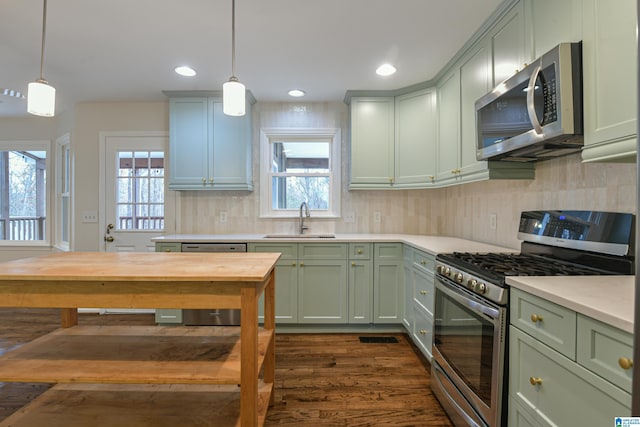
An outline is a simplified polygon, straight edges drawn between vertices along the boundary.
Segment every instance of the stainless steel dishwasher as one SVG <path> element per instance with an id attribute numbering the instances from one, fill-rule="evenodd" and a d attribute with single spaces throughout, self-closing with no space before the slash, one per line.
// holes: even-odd
<path id="1" fill-rule="evenodd" d="M 235 325 L 240 325 L 240 309 L 186 309 L 182 312 L 184 325 L 195 325 L 200 326 L 207 325 L 224 326 Z M 247 245 L 244 243 L 183 243 L 181 247 L 181 252 L 247 252 Z"/>

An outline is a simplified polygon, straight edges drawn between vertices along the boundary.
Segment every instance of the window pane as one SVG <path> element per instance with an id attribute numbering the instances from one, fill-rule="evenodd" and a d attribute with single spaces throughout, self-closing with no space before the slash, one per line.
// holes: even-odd
<path id="1" fill-rule="evenodd" d="M 7 240 L 45 240 L 46 212 L 46 151 L 0 151 L 0 173 L 8 175 L 8 188 L 4 194 L 0 195 L 0 238 Z"/>
<path id="2" fill-rule="evenodd" d="M 116 202 L 120 203 L 132 202 L 133 190 L 133 179 L 129 178 L 118 178 L 116 184 Z"/>
<path id="3" fill-rule="evenodd" d="M 308 173 L 313 172 L 319 172 L 324 173 L 329 172 L 330 166 L 329 160 L 330 144 L 327 142 L 274 142 L 272 150 L 272 172 L 282 172 L 295 173 L 304 172 Z"/>
<path id="4" fill-rule="evenodd" d="M 310 209 L 320 210 L 324 210 L 328 209 L 329 191 L 329 177 L 287 176 L 289 177 L 272 177 L 272 209 L 297 209 L 303 201 L 307 202 Z"/>

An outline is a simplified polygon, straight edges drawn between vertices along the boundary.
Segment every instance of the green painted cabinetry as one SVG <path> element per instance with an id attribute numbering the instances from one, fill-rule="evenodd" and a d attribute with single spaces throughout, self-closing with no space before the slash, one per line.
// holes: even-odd
<path id="1" fill-rule="evenodd" d="M 159 324 L 182 324 L 182 309 L 155 309 L 155 322 Z M 181 242 L 157 242 L 155 245 L 155 252 L 181 252 Z"/>
<path id="2" fill-rule="evenodd" d="M 404 298 L 403 263 L 403 245 L 400 243 L 374 243 L 373 312 L 373 323 L 382 324 L 402 324 Z"/>
<path id="3" fill-rule="evenodd" d="M 583 65 L 585 146 L 582 153 L 583 161 L 635 161 L 636 151 L 636 121 L 637 112 L 636 91 L 637 85 L 636 0 L 583 0 Z"/>
<path id="4" fill-rule="evenodd" d="M 348 311 L 348 322 L 351 324 L 367 324 L 372 322 L 373 294 L 373 272 L 372 249 L 373 244 L 369 243 L 349 243 L 349 261 L 348 300 L 349 304 Z"/>
<path id="5" fill-rule="evenodd" d="M 510 77 L 518 71 L 524 68 L 525 64 L 530 63 L 532 59 L 529 40 L 524 10 L 524 1 L 519 1 L 495 24 L 488 34 L 482 41 L 488 43 L 492 46 L 491 55 L 493 66 L 493 87 Z"/>
<path id="6" fill-rule="evenodd" d="M 171 190 L 252 190 L 251 121 L 251 111 L 250 102 L 245 116 L 235 117 L 222 114 L 222 96 L 173 96 L 169 98 L 169 126 L 170 134 L 168 182 Z"/>
<path id="7" fill-rule="evenodd" d="M 565 426 L 582 425 L 597 426 L 612 425 L 614 416 L 630 416 L 631 398 L 630 392 L 632 369 L 619 360 L 631 357 L 633 339 L 632 335 L 525 292 L 511 288 L 512 301 L 516 301 L 516 306 L 512 307 L 509 346 L 509 426 Z"/>
<path id="8" fill-rule="evenodd" d="M 404 323 L 412 340 L 428 360 L 432 360 L 432 353 L 434 297 L 434 276 L 435 256 L 409 246 L 405 245 L 405 315 L 406 319 Z"/>
<path id="9" fill-rule="evenodd" d="M 528 27 L 527 32 L 531 34 L 533 43 L 532 46 L 532 58 L 538 58 L 562 42 L 578 42 L 582 40 L 582 0 L 525 0 L 524 2 L 526 21 Z"/>

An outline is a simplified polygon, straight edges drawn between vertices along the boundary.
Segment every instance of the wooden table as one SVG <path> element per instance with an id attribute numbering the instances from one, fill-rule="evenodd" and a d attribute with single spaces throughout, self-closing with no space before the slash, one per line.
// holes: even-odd
<path id="1" fill-rule="evenodd" d="M 273 387 L 275 371 L 275 264 L 281 254 L 274 253 L 111 253 L 66 252 L 39 257 L 0 263 L 0 307 L 45 307 L 62 309 L 62 328 L 0 357 L 0 381 L 112 384 L 154 384 L 158 387 L 174 384 L 196 384 L 200 387 L 225 384 L 240 385 L 240 424 L 245 427 L 263 424 L 268 404 L 273 403 Z M 129 326 L 96 327 L 78 325 L 77 307 L 150 308 L 200 308 L 241 309 L 241 327 L 143 327 Z M 171 340 L 177 340 L 200 355 L 191 360 L 173 360 L 162 355 Z M 258 299 L 264 293 L 264 327 L 258 325 Z"/>

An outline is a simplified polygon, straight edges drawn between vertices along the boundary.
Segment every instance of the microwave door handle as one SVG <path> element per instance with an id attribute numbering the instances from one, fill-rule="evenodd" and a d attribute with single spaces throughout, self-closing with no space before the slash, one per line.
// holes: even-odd
<path id="1" fill-rule="evenodd" d="M 539 65 L 534 69 L 529 81 L 527 92 L 527 110 L 529 117 L 534 129 L 537 134 L 542 134 L 543 132 L 542 127 L 537 117 L 535 110 L 535 99 L 534 95 L 535 87 L 535 83 L 541 70 L 541 66 Z"/>

